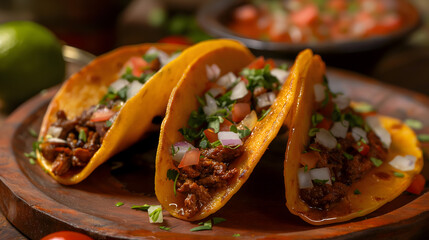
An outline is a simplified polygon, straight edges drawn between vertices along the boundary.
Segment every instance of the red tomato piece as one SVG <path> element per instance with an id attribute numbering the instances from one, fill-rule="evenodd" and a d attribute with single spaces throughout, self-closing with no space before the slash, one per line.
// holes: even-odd
<path id="1" fill-rule="evenodd" d="M 256 21 L 258 16 L 258 11 L 254 5 L 249 4 L 247 5 L 246 5 L 236 8 L 234 14 L 234 18 L 238 20 L 238 21 L 242 21 L 247 22 Z"/>
<path id="2" fill-rule="evenodd" d="M 179 165 L 178 164 L 178 168 L 180 168 L 193 165 L 197 165 L 199 162 L 200 157 L 200 153 L 199 149 L 195 148 L 197 149 L 193 149 L 187 152 L 186 152 L 181 161 Z"/>
<path id="3" fill-rule="evenodd" d="M 414 194 L 419 195 L 423 191 L 425 184 L 426 181 L 423 175 L 421 174 L 419 174 L 415 176 L 411 184 L 407 189 L 406 191 L 407 191 Z"/>
<path id="4" fill-rule="evenodd" d="M 149 65 L 143 58 L 139 57 L 132 57 L 124 64 L 125 68 L 129 66 L 132 70 L 132 74 L 137 77 L 140 77 L 144 70 L 149 67 Z"/>
<path id="5" fill-rule="evenodd" d="M 234 124 L 232 123 L 227 119 L 224 118 L 224 122 L 220 124 L 220 131 L 230 131 L 230 127 Z"/>
<path id="6" fill-rule="evenodd" d="M 173 35 L 172 36 L 168 36 L 163 38 L 158 41 L 160 43 L 178 44 L 185 45 L 191 45 L 192 43 L 192 41 L 188 38 L 183 36 L 179 36 Z"/>
<path id="7" fill-rule="evenodd" d="M 248 103 L 236 103 L 233 105 L 232 112 L 232 118 L 233 122 L 237 123 L 244 119 L 251 111 L 250 104 Z"/>
<path id="8" fill-rule="evenodd" d="M 115 113 L 115 112 L 109 109 L 105 108 L 101 109 L 99 109 L 92 114 L 90 121 L 95 122 L 100 122 L 109 120 Z"/>
<path id="9" fill-rule="evenodd" d="M 69 231 L 61 231 L 53 233 L 52 233 L 42 238 L 41 240 L 93 240 L 93 239 L 81 233 Z"/>
<path id="10" fill-rule="evenodd" d="M 366 144 L 361 141 L 357 144 L 353 144 L 353 148 L 355 148 L 362 156 L 366 156 L 369 152 L 370 148 L 369 145 Z"/>
<path id="11" fill-rule="evenodd" d="M 270 66 L 270 70 L 271 70 L 276 67 L 276 65 L 273 59 L 269 58 L 271 59 L 267 59 L 265 63 L 266 66 L 268 64 Z"/>
<path id="12" fill-rule="evenodd" d="M 264 68 L 265 64 L 265 61 L 263 56 L 262 56 L 260 57 L 259 57 L 250 63 L 247 67 L 247 68 L 252 69 L 260 69 Z"/>
<path id="13" fill-rule="evenodd" d="M 316 128 L 324 128 L 322 129 L 330 130 L 331 127 L 333 123 L 333 121 L 329 119 L 325 118 L 321 121 L 321 122 L 316 125 Z"/>
<path id="14" fill-rule="evenodd" d="M 293 13 L 292 13 L 291 17 L 291 21 L 296 25 L 302 27 L 308 26 L 309 25 L 317 19 L 318 15 L 318 10 L 316 6 L 312 4 L 309 4 L 309 5 L 300 10 Z"/>
<path id="15" fill-rule="evenodd" d="M 300 163 L 301 165 L 306 166 L 308 167 L 308 171 L 309 170 L 315 167 L 316 167 L 317 162 L 321 159 L 319 152 L 313 151 L 312 152 L 308 152 L 303 154 L 301 154 Z"/>
<path id="16" fill-rule="evenodd" d="M 218 140 L 218 136 L 217 135 L 214 131 L 214 130 L 210 128 L 205 130 L 204 129 L 204 133 L 210 143 L 216 142 Z"/>

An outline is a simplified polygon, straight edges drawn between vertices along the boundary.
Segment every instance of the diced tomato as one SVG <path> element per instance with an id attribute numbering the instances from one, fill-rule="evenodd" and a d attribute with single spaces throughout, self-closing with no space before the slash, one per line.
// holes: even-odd
<path id="1" fill-rule="evenodd" d="M 423 175 L 419 174 L 415 176 L 412 183 L 411 184 L 407 189 L 406 191 L 407 191 L 414 194 L 419 195 L 423 191 L 425 184 L 426 181 Z"/>
<path id="2" fill-rule="evenodd" d="M 321 121 L 321 122 L 316 125 L 316 128 L 324 128 L 322 129 L 330 130 L 331 127 L 333 123 L 333 121 L 329 119 L 325 118 Z"/>
<path id="3" fill-rule="evenodd" d="M 335 106 L 331 99 L 330 99 L 328 103 L 324 106 L 319 109 L 318 112 L 322 114 L 325 118 L 331 116 L 334 109 L 334 105 Z"/>
<path id="4" fill-rule="evenodd" d="M 273 59 L 270 58 L 265 61 L 265 65 L 264 66 L 268 64 L 270 66 L 270 70 L 271 70 L 276 67 L 276 65 Z"/>
<path id="5" fill-rule="evenodd" d="M 179 165 L 178 164 L 178 168 L 180 168 L 193 165 L 197 165 L 199 162 L 200 157 L 200 153 L 199 149 L 196 148 L 191 150 L 187 152 L 186 152 L 181 161 Z"/>
<path id="6" fill-rule="evenodd" d="M 361 141 L 360 142 L 353 144 L 353 148 L 355 148 L 362 156 L 366 156 L 369 152 L 370 148 L 369 145 L 366 144 Z"/>
<path id="7" fill-rule="evenodd" d="M 225 119 L 224 118 L 224 122 L 220 124 L 220 131 L 230 131 L 230 127 L 234 124 L 229 121 L 230 120 Z"/>
<path id="8" fill-rule="evenodd" d="M 328 4 L 329 7 L 339 12 L 346 9 L 347 5 L 347 4 L 346 0 L 330 0 Z"/>
<path id="9" fill-rule="evenodd" d="M 317 19 L 318 15 L 318 10 L 316 6 L 312 4 L 309 4 L 309 5 L 298 11 L 292 13 L 291 17 L 291 21 L 296 25 L 302 27 L 304 27 L 309 25 Z"/>
<path id="10" fill-rule="evenodd" d="M 103 109 L 99 109 L 92 114 L 90 121 L 95 122 L 100 122 L 109 120 L 115 113 L 115 112 L 111 110 L 106 108 L 101 108 Z"/>
<path id="11" fill-rule="evenodd" d="M 209 129 L 204 130 L 204 133 L 210 143 L 212 143 L 218 140 L 218 137 L 216 133 L 215 133 L 213 129 L 209 128 Z"/>
<path id="12" fill-rule="evenodd" d="M 247 68 L 252 69 L 260 69 L 264 68 L 265 64 L 265 61 L 263 56 L 261 56 L 259 57 L 250 63 L 247 67 Z"/>
<path id="13" fill-rule="evenodd" d="M 252 4 L 248 4 L 243 6 L 242 6 L 235 9 L 234 16 L 234 18 L 238 20 L 239 21 L 249 22 L 252 21 L 256 21 L 258 16 L 258 11 L 255 6 L 251 5 Z"/>
<path id="14" fill-rule="evenodd" d="M 148 68 L 149 65 L 143 58 L 139 57 L 132 57 L 125 63 L 125 67 L 130 67 L 132 70 L 132 74 L 137 77 L 141 76 L 141 75 L 146 68 Z"/>
<path id="15" fill-rule="evenodd" d="M 192 45 L 192 41 L 188 38 L 183 36 L 179 36 L 173 35 L 172 36 L 168 36 L 163 38 L 158 41 L 160 43 L 178 44 L 185 45 Z"/>
<path id="16" fill-rule="evenodd" d="M 380 24 L 376 24 L 375 26 L 368 30 L 366 34 L 369 35 L 378 35 L 387 34 L 400 28 L 402 24 L 402 20 L 397 16 L 388 16 L 390 17 L 385 17 Z"/>
<path id="17" fill-rule="evenodd" d="M 250 104 L 248 103 L 236 103 L 233 105 L 232 112 L 232 118 L 233 122 L 237 123 L 244 119 L 250 112 L 251 111 Z"/>
<path id="18" fill-rule="evenodd" d="M 307 164 L 308 170 L 309 170 L 315 167 L 317 163 L 320 159 L 321 157 L 319 153 L 320 152 L 313 151 L 312 152 L 308 152 L 303 154 L 301 154 L 300 160 L 300 164 L 304 166 L 306 166 Z"/>

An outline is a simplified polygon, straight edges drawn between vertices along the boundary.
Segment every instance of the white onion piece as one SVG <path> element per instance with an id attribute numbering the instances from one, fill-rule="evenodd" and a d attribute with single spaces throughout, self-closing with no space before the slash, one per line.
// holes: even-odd
<path id="1" fill-rule="evenodd" d="M 207 78 L 211 81 L 212 81 L 218 78 L 220 74 L 221 71 L 217 64 L 213 64 L 211 65 L 206 65 L 206 70 Z"/>
<path id="2" fill-rule="evenodd" d="M 157 54 L 157 55 L 162 67 L 163 66 L 165 65 L 170 61 L 169 58 L 170 58 L 168 54 L 154 47 L 152 47 L 144 54 L 149 54 L 149 55 L 153 54 Z"/>
<path id="3" fill-rule="evenodd" d="M 361 128 L 357 127 L 353 127 L 352 130 L 352 136 L 354 139 L 354 140 L 358 142 L 359 141 L 362 139 L 364 139 L 367 143 L 368 141 L 367 134 L 365 130 Z"/>
<path id="4" fill-rule="evenodd" d="M 289 75 L 289 72 L 282 69 L 276 68 L 275 68 L 271 70 L 271 75 L 275 76 L 281 84 L 283 84 Z"/>
<path id="5" fill-rule="evenodd" d="M 262 108 L 269 106 L 271 106 L 274 102 L 276 98 L 276 96 L 274 92 L 269 92 L 259 95 L 256 99 L 256 103 L 257 107 Z"/>
<path id="6" fill-rule="evenodd" d="M 367 123 L 374 132 L 380 139 L 384 146 L 384 147 L 389 148 L 392 142 L 390 133 L 382 126 L 377 116 L 370 116 L 366 118 L 366 121 Z"/>
<path id="7" fill-rule="evenodd" d="M 130 83 L 127 80 L 123 79 L 118 79 L 118 80 L 114 82 L 110 85 L 110 89 L 111 88 L 116 92 L 117 92 L 123 88 L 124 87 L 128 85 Z"/>
<path id="8" fill-rule="evenodd" d="M 332 134 L 334 136 L 338 138 L 344 138 L 346 137 L 349 126 L 349 122 L 345 120 L 341 121 L 343 122 L 335 122 L 330 130 L 330 131 Z"/>
<path id="9" fill-rule="evenodd" d="M 47 135 L 49 135 L 53 138 L 57 138 L 61 135 L 62 129 L 61 127 L 51 126 L 50 126 L 47 132 Z"/>
<path id="10" fill-rule="evenodd" d="M 389 162 L 390 165 L 399 170 L 405 171 L 409 171 L 414 170 L 416 161 L 417 161 L 416 157 L 412 155 L 408 155 L 404 156 L 397 155 L 394 159 Z"/>
<path id="11" fill-rule="evenodd" d="M 220 142 L 221 142 L 223 146 L 234 146 L 241 145 L 243 144 L 238 134 L 230 131 L 220 131 L 218 134 L 218 138 Z"/>
<path id="12" fill-rule="evenodd" d="M 333 102 L 337 105 L 340 110 L 344 110 L 346 108 L 350 105 L 350 98 L 346 97 L 348 96 L 343 95 L 340 95 L 336 96 L 333 100 Z"/>
<path id="13" fill-rule="evenodd" d="M 303 168 L 299 168 L 298 171 L 298 178 L 299 188 L 301 189 L 308 188 L 312 188 L 313 186 L 313 185 L 309 171 L 305 172 L 305 169 Z"/>
<path id="14" fill-rule="evenodd" d="M 232 91 L 232 93 L 230 97 L 231 100 L 235 100 L 240 99 L 247 95 L 248 91 L 244 82 L 243 81 L 239 81 L 239 83 L 234 86 L 231 91 Z"/>
<path id="15" fill-rule="evenodd" d="M 149 218 L 150 223 L 163 223 L 163 218 L 162 209 L 161 205 L 151 205 L 148 209 L 148 215 L 149 217 L 152 213 L 153 212 L 157 210 L 159 211 L 158 209 L 161 209 L 161 212 L 159 214 L 158 218 L 154 222 L 150 216 Z"/>
<path id="16" fill-rule="evenodd" d="M 337 144 L 337 140 L 336 139 L 328 130 L 324 129 L 319 129 L 319 130 L 316 134 L 316 136 L 315 141 L 327 148 L 330 149 L 331 149 L 335 148 Z"/>
<path id="17" fill-rule="evenodd" d="M 131 82 L 128 88 L 127 93 L 127 100 L 131 98 L 137 94 L 142 87 L 144 85 L 138 81 L 134 81 L 132 82 Z"/>
<path id="18" fill-rule="evenodd" d="M 209 116 L 217 112 L 218 108 L 216 102 L 216 100 L 208 94 L 205 94 L 206 104 L 203 108 L 204 113 Z"/>
<path id="19" fill-rule="evenodd" d="M 181 160 L 187 151 L 188 151 L 195 148 L 193 145 L 185 141 L 181 141 L 183 142 L 178 142 L 173 145 L 173 147 L 175 152 L 174 156 L 171 148 L 169 153 L 173 155 L 172 159 L 179 163 L 180 163 Z"/>
<path id="20" fill-rule="evenodd" d="M 47 140 L 45 141 L 52 143 L 66 143 L 64 144 L 68 143 L 64 140 L 60 138 L 52 137 L 51 138 L 47 138 Z"/>
<path id="21" fill-rule="evenodd" d="M 245 129 L 244 126 L 245 126 L 251 131 L 252 131 L 256 124 L 258 120 L 256 112 L 253 110 L 240 122 L 238 129 Z"/>
<path id="22" fill-rule="evenodd" d="M 223 93 L 223 90 L 219 88 L 215 87 L 216 88 L 212 88 L 208 90 L 208 94 L 209 93 L 214 97 L 216 98 L 217 96 Z"/>
<path id="23" fill-rule="evenodd" d="M 316 84 L 312 87 L 314 88 L 315 100 L 316 102 L 320 102 L 324 100 L 325 98 L 325 86 L 324 86 L 321 84 Z"/>
<path id="24" fill-rule="evenodd" d="M 234 73 L 230 72 L 219 78 L 219 81 L 218 79 L 217 84 L 226 88 L 227 89 L 234 83 L 236 82 L 237 78 Z"/>
<path id="25" fill-rule="evenodd" d="M 309 171 L 312 180 L 318 179 L 316 180 L 329 180 L 325 183 L 332 185 L 331 178 L 331 176 L 329 168 L 325 167 L 323 168 L 314 168 Z"/>

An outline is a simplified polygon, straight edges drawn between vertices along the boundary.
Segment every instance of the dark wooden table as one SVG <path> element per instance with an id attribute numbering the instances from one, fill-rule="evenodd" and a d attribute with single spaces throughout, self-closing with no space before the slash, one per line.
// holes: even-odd
<path id="1" fill-rule="evenodd" d="M 3 215 L 0 211 L 0 237 L 1 239 L 14 240 L 23 240 L 28 239 L 20 233 L 17 229 L 13 227 Z"/>

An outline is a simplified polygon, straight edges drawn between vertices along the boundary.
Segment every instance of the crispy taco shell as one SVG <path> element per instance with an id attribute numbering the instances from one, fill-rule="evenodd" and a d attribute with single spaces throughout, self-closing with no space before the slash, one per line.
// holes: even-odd
<path id="1" fill-rule="evenodd" d="M 178 130 L 187 125 L 188 118 L 192 111 L 198 109 L 198 102 L 195 96 L 200 96 L 204 93 L 206 84 L 208 80 L 206 76 L 206 65 L 217 64 L 221 70 L 220 76 L 229 72 L 235 72 L 247 66 L 255 57 L 243 46 L 230 40 L 228 44 L 219 45 L 197 61 L 192 63 L 172 93 L 167 109 L 167 114 L 162 124 L 156 161 L 155 189 L 157 198 L 164 208 L 169 211 L 172 216 L 189 221 L 193 221 L 205 218 L 220 209 L 236 193 L 249 177 L 254 168 L 272 140 L 274 139 L 283 123 L 288 116 L 294 100 L 297 87 L 303 77 L 303 73 L 307 71 L 311 58 L 311 51 L 306 51 L 299 55 L 292 69 L 290 74 L 269 113 L 265 118 L 257 123 L 250 136 L 244 144 L 244 153 L 229 165 L 239 170 L 226 187 L 218 189 L 215 193 L 211 195 L 211 200 L 201 208 L 197 214 L 189 218 L 180 213 L 183 205 L 183 197 L 180 193 L 174 194 L 174 181 L 167 178 L 167 170 L 172 169 L 178 170 L 172 160 L 170 149 L 173 143 L 185 140 Z"/>
<path id="2" fill-rule="evenodd" d="M 164 115 L 171 91 L 182 75 L 189 63 L 193 61 L 209 49 L 203 48 L 194 48 L 189 51 L 184 51 L 174 60 L 163 67 L 149 80 L 143 86 L 138 93 L 124 104 L 117 118 L 104 137 L 101 146 L 82 170 L 78 172 L 71 171 L 59 177 L 52 172 L 52 163 L 44 158 L 42 154 L 38 153 L 38 162 L 56 181 L 68 185 L 79 183 L 91 174 L 94 169 L 114 155 L 128 147 L 140 139 L 146 132 L 160 128 L 152 123 L 154 117 Z M 47 134 L 50 125 L 56 121 L 56 114 L 57 110 L 63 110 L 70 119 L 79 115 L 86 109 L 99 103 L 100 99 L 107 93 L 109 85 L 118 79 L 118 75 L 125 62 L 132 57 L 141 56 L 150 48 L 154 47 L 167 53 L 171 54 L 179 50 L 183 50 L 186 46 L 169 44 L 143 44 L 139 45 L 123 47 L 99 57 L 66 81 L 51 102 L 44 117 L 39 135 L 40 139 Z"/>
<path id="3" fill-rule="evenodd" d="M 392 118 L 383 116 L 379 116 L 380 122 L 390 134 L 393 141 L 388 150 L 388 156 L 385 162 L 381 166 L 373 168 L 360 180 L 351 185 L 345 197 L 333 207 L 328 210 L 320 210 L 308 207 L 306 203 L 302 201 L 299 194 L 298 177 L 297 173 L 300 166 L 299 160 L 301 154 L 305 149 L 310 139 L 308 135 L 311 123 L 311 117 L 314 111 L 314 90 L 313 85 L 317 83 L 322 83 L 325 72 L 325 65 L 318 55 L 313 60 L 307 77 L 297 99 L 296 106 L 293 115 L 293 119 L 290 128 L 289 136 L 284 167 L 284 176 L 286 191 L 286 204 L 288 208 L 293 214 L 297 215 L 307 222 L 314 225 L 320 225 L 345 221 L 368 214 L 400 195 L 411 183 L 414 176 L 420 172 L 423 166 L 422 152 L 419 148 L 419 144 L 415 134 L 411 129 L 399 120 Z M 398 155 L 414 155 L 417 159 L 414 170 L 410 171 L 400 171 L 392 167 L 388 162 Z M 400 178 L 393 175 L 394 171 L 404 173 L 404 177 Z M 355 194 L 354 189 L 359 189 L 360 194 Z"/>

